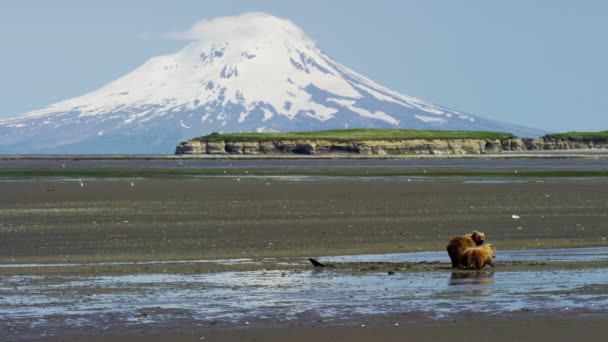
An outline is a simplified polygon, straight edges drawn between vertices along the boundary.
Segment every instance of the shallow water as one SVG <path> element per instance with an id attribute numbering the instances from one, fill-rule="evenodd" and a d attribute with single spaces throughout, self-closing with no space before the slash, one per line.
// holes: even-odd
<path id="1" fill-rule="evenodd" d="M 608 166 L 608 160 L 603 153 L 596 158 L 559 158 L 560 153 L 542 151 L 546 153 L 554 153 L 557 158 L 465 158 L 459 157 L 455 158 L 435 156 L 431 157 L 418 156 L 405 159 L 386 159 L 382 158 L 364 159 L 317 159 L 304 157 L 296 159 L 191 159 L 176 160 L 172 159 L 136 159 L 138 156 L 128 156 L 124 158 L 113 159 L 100 156 L 59 156 L 39 158 L 32 157 L 26 158 L 0 157 L 0 168 L 5 169 L 137 169 L 226 169 L 234 168 L 247 169 L 274 168 L 305 169 L 384 169 L 388 168 L 443 169 L 469 169 L 473 170 L 512 169 L 523 170 L 527 169 L 558 170 L 605 170 Z"/>
<path id="2" fill-rule="evenodd" d="M 595 248 L 546 249 L 520 250 L 498 250 L 496 260 L 500 262 L 523 261 L 589 261 L 608 260 L 608 247 L 599 247 Z M 24 263 L 0 264 L 0 268 L 47 267 L 61 267 L 98 266 L 143 265 L 182 264 L 195 264 L 200 263 L 224 265 L 251 264 L 261 265 L 268 264 L 290 265 L 295 264 L 309 264 L 306 260 L 299 261 L 281 262 L 274 258 L 253 259 L 249 258 L 241 258 L 237 259 L 213 259 L 191 260 L 175 260 L 127 262 L 68 263 L 22 264 Z M 431 252 L 402 253 L 380 254 L 371 254 L 340 256 L 322 257 L 318 259 L 327 262 L 442 262 L 450 262 L 449 257 L 445 251 L 435 251 Z"/>
<path id="3" fill-rule="evenodd" d="M 215 324 L 241 327 L 261 321 L 284 322 L 303 321 L 346 321 L 362 315 L 420 313 L 429 318 L 438 319 L 462 312 L 481 312 L 492 315 L 524 311 L 548 310 L 555 313 L 577 310 L 593 313 L 606 313 L 608 309 L 608 269 L 585 269 L 587 270 L 501 271 L 454 272 L 446 271 L 398 273 L 394 275 L 376 273 L 357 275 L 327 270 L 226 272 L 210 274 L 148 274 L 113 276 L 0 276 L 0 335 L 13 339 L 44 336 L 99 332 L 128 327 L 152 329 L 187 323 L 192 326 Z M 505 254 L 505 258 L 524 260 L 544 256 L 553 260 L 592 260 L 596 257 L 607 258 L 607 248 L 595 249 L 514 251 Z M 399 261 L 429 261 L 433 253 L 411 253 L 407 255 L 361 256 L 338 257 L 331 260 L 386 261 L 389 256 Z"/>
<path id="4" fill-rule="evenodd" d="M 598 247 L 596 248 L 581 248 L 547 249 L 515 250 L 496 250 L 496 262 L 532 261 L 536 262 L 541 261 L 589 261 L 608 260 L 608 247 Z M 321 258 L 327 262 L 451 262 L 445 251 L 436 251 L 434 252 L 400 253 L 339 256 Z"/>
<path id="5" fill-rule="evenodd" d="M 26 264 L 22 263 L 4 264 L 0 264 L 0 268 L 12 268 L 35 267 L 37 268 L 42 267 L 69 267 L 92 266 L 109 266 L 132 265 L 151 265 L 174 264 L 193 264 L 202 263 L 224 265 L 249 264 L 260 264 L 274 262 L 275 259 L 267 259 L 255 260 L 248 258 L 242 258 L 238 259 L 215 259 L 193 260 L 146 261 L 132 262 L 123 262 L 119 261 L 115 262 L 103 262 L 81 263 L 34 263 Z"/>

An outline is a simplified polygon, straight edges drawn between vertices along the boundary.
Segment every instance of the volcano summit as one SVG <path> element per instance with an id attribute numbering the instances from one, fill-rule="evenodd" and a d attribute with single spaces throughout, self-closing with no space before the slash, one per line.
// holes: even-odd
<path id="1" fill-rule="evenodd" d="M 292 22 L 262 13 L 249 13 L 234 17 L 224 17 L 198 23 L 190 30 L 192 42 L 176 53 L 152 58 L 128 74 L 88 94 L 56 103 L 46 108 L 0 120 L 0 153 L 172 153 L 176 144 L 183 140 L 213 132 L 298 131 L 351 128 L 390 128 L 503 131 L 526 136 L 537 135 L 541 132 L 495 121 L 448 109 L 386 88 L 334 61 L 319 49 L 307 35 Z"/>

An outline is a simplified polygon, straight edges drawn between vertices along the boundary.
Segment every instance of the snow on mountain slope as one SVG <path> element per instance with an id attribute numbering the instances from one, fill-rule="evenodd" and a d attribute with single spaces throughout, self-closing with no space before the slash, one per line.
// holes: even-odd
<path id="1" fill-rule="evenodd" d="M 387 128 L 495 130 L 535 136 L 541 132 L 484 119 L 438 106 L 422 100 L 392 91 L 337 63 L 323 53 L 303 31 L 291 22 L 262 13 L 248 13 L 240 16 L 219 18 L 197 24 L 195 41 L 174 54 L 155 57 L 133 71 L 93 92 L 57 103 L 45 108 L 0 121 L 0 153 L 171 153 L 177 143 L 183 140 L 212 132 L 283 131 L 347 128 Z"/>

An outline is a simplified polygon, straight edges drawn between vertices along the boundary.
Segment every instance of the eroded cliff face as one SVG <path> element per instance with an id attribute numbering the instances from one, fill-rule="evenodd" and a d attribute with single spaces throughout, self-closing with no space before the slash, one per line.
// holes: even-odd
<path id="1" fill-rule="evenodd" d="M 197 141 L 193 140 L 180 143 L 176 149 L 176 154 L 242 154 L 246 155 L 265 154 L 287 154 L 314 155 L 346 153 L 369 155 L 427 154 L 444 155 L 454 155 L 496 153 L 504 150 L 513 151 L 522 151 L 527 149 L 523 141 L 519 139 L 486 140 L 482 139 L 436 139 L 432 140 L 412 139 L 411 140 L 389 141 L 376 140 L 365 141 L 340 142 L 324 140 L 302 140 L 298 141 L 286 140 L 242 142 L 228 141 Z"/>
<path id="2" fill-rule="evenodd" d="M 523 141 L 527 150 L 560 150 L 583 149 L 608 149 L 608 140 L 590 140 L 592 139 L 584 140 L 560 139 L 542 137 L 540 138 L 524 138 Z"/>
<path id="3" fill-rule="evenodd" d="M 315 155 L 349 153 L 367 155 L 429 154 L 442 155 L 453 155 L 497 153 L 503 151 L 555 150 L 594 149 L 608 149 L 608 140 L 574 140 L 543 137 L 539 138 L 522 138 L 488 140 L 480 139 L 439 139 L 429 140 L 417 139 L 394 141 L 384 141 L 380 140 L 341 142 L 324 140 L 285 140 L 244 142 L 240 141 L 203 141 L 191 140 L 180 143 L 176 149 L 176 154 L 235 154 L 240 155 L 279 154 Z"/>

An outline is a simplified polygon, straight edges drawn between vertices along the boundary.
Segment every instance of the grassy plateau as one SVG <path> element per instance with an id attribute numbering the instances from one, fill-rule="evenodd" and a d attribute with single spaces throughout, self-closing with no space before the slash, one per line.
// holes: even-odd
<path id="1" fill-rule="evenodd" d="M 421 139 L 427 140 L 438 139 L 506 139 L 515 137 L 513 134 L 500 132 L 474 131 L 451 131 L 429 130 L 383 129 L 346 129 L 342 130 L 329 130 L 323 131 L 301 132 L 259 133 L 213 133 L 192 139 L 198 141 L 264 141 L 287 140 L 316 140 L 339 141 L 365 141 L 376 140 L 391 141 Z"/>

